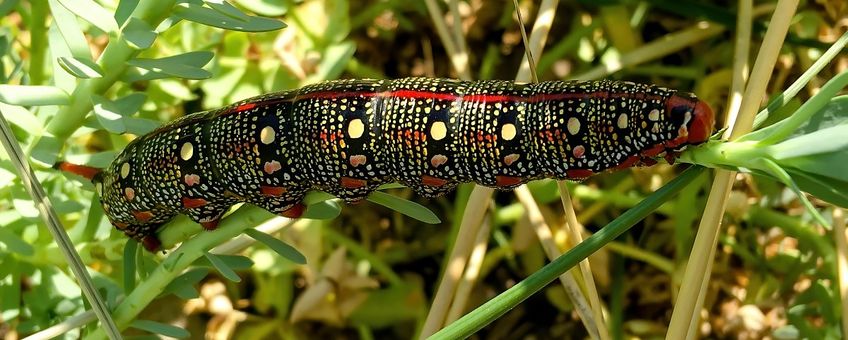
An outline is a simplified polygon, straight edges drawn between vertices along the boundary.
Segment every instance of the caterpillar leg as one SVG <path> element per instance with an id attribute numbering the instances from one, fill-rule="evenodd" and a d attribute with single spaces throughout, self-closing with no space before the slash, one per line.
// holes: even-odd
<path id="1" fill-rule="evenodd" d="M 200 225 L 206 230 L 214 230 L 216 229 L 221 218 L 234 202 L 229 200 L 221 203 L 210 203 L 198 198 L 194 201 L 183 199 L 183 207 L 189 209 L 184 212 L 188 217 Z M 196 205 L 186 204 L 186 202 L 191 203 L 204 203 L 201 205 Z"/>

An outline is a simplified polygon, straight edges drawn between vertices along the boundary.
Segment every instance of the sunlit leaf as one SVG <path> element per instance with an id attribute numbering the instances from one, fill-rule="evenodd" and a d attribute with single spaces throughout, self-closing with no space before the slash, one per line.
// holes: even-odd
<path id="1" fill-rule="evenodd" d="M 201 68 L 201 67 L 209 62 L 214 55 L 212 52 L 204 51 L 196 51 L 174 56 L 156 59 L 144 58 L 138 58 L 128 61 L 127 64 L 152 71 L 188 79 L 205 79 L 211 77 L 211 73 Z"/>
<path id="2" fill-rule="evenodd" d="M 99 78 L 103 76 L 103 70 L 97 64 L 90 60 L 74 58 L 69 58 L 61 57 L 57 59 L 59 64 L 65 71 L 76 77 L 85 79 L 90 78 Z"/>
<path id="3" fill-rule="evenodd" d="M 236 3 L 254 13 L 266 16 L 273 17 L 281 16 L 287 12 L 288 8 L 286 2 L 274 0 L 235 0 Z"/>
<path id="4" fill-rule="evenodd" d="M 280 29 L 286 26 L 284 23 L 278 20 L 261 17 L 249 16 L 249 21 L 243 21 L 235 19 L 230 16 L 209 8 L 199 5 L 187 3 L 181 3 L 175 6 L 174 11 L 175 15 L 179 18 L 215 27 L 232 30 L 251 32 L 257 32 L 270 31 Z"/>
<path id="5" fill-rule="evenodd" d="M 227 2 L 223 0 L 207 0 L 203 2 L 211 8 L 216 11 L 237 20 L 244 22 L 248 22 L 251 18 L 247 15 L 242 12 L 238 9 Z"/>
<path id="6" fill-rule="evenodd" d="M 0 111 L 7 120 L 12 124 L 30 133 L 30 134 L 41 135 L 43 126 L 41 121 L 29 110 L 20 106 L 4 104 L 0 102 Z"/>
<path id="7" fill-rule="evenodd" d="M 103 8 L 95 2 L 91 0 L 57 0 L 69 10 L 81 18 L 87 21 L 103 31 L 109 33 L 118 31 L 118 26 L 111 12 L 110 12 Z"/>
<path id="8" fill-rule="evenodd" d="M 73 57 L 84 59 L 91 59 L 91 52 L 88 44 L 76 18 L 68 9 L 56 0 L 48 0 L 53 18 L 53 23 L 57 28 L 70 52 Z M 59 57 L 59 55 L 54 55 L 54 57 Z"/>
<path id="9" fill-rule="evenodd" d="M 99 96 L 95 96 L 91 99 L 94 104 L 93 109 L 96 118 L 101 125 L 108 131 L 112 133 L 121 134 L 126 131 L 126 127 L 123 121 L 124 117 L 120 114 L 116 104 L 113 102 Z"/>
<path id="10" fill-rule="evenodd" d="M 0 84 L 0 102 L 6 103 L 11 105 L 28 106 L 57 105 L 65 105 L 70 103 L 70 97 L 67 92 L 59 88 L 53 86 L 39 85 L 10 85 Z"/>

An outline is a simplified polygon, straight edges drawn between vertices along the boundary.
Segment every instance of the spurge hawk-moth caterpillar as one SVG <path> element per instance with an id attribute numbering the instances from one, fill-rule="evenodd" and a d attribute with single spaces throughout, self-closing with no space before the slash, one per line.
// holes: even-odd
<path id="1" fill-rule="evenodd" d="M 446 79 L 406 78 L 394 80 L 338 80 L 254 97 L 223 108 L 184 116 L 132 141 L 107 169 L 100 170 L 61 162 L 60 168 L 92 178 L 110 223 L 154 251 L 161 246 L 154 232 L 177 214 L 184 213 L 207 229 L 214 229 L 221 215 L 234 203 L 247 202 L 284 216 L 297 217 L 303 212 L 302 197 L 310 190 L 322 190 L 350 202 L 361 200 L 383 183 L 399 182 L 428 197 L 440 196 L 464 181 L 505 190 L 539 178 L 582 179 L 603 171 L 657 163 L 654 158 L 664 156 L 670 163 L 685 146 L 705 142 L 713 131 L 714 117 L 710 107 L 693 95 L 657 86 L 620 81 L 554 81 L 521 85 L 506 81 L 461 81 Z"/>

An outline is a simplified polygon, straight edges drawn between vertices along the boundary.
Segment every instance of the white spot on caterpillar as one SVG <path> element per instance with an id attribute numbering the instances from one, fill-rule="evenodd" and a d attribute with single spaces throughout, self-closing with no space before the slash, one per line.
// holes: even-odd
<path id="1" fill-rule="evenodd" d="M 514 139 L 517 134 L 517 130 L 515 125 L 510 123 L 509 123 L 502 125 L 501 132 L 501 136 L 503 139 L 508 141 Z"/>
<path id="2" fill-rule="evenodd" d="M 618 116 L 617 124 L 618 128 L 623 129 L 627 128 L 628 126 L 628 117 L 626 113 L 624 113 Z"/>
<path id="3" fill-rule="evenodd" d="M 127 178 L 130 172 L 130 164 L 127 162 L 122 165 L 120 171 L 121 178 Z"/>
<path id="4" fill-rule="evenodd" d="M 581 125 L 579 120 L 575 117 L 570 117 L 567 123 L 567 127 L 568 131 L 571 135 L 576 135 L 580 130 Z"/>
<path id="5" fill-rule="evenodd" d="M 654 109 L 650 111 L 648 116 L 649 120 L 654 121 L 658 121 L 660 113 L 658 109 Z"/>
<path id="6" fill-rule="evenodd" d="M 271 127 L 269 126 L 265 126 L 260 132 L 260 140 L 262 143 L 267 145 L 273 143 L 275 139 L 276 135 L 275 130 Z"/>
<path id="7" fill-rule="evenodd" d="M 180 153 L 181 158 L 185 161 L 187 161 L 191 159 L 193 155 L 193 145 L 189 142 L 187 142 L 183 144 L 181 148 Z"/>
<path id="8" fill-rule="evenodd" d="M 129 187 L 126 187 L 124 191 L 126 199 L 129 201 L 131 201 L 134 199 L 135 195 L 134 189 Z"/>
<path id="9" fill-rule="evenodd" d="M 349 123 L 348 128 L 348 135 L 352 138 L 357 139 L 355 138 L 360 138 L 364 133 L 365 128 L 363 123 L 361 119 L 354 119 Z"/>
<path id="10" fill-rule="evenodd" d="M 432 125 L 430 131 L 430 136 L 435 140 L 441 140 L 445 138 L 447 134 L 447 128 L 444 122 L 440 121 L 435 121 Z"/>

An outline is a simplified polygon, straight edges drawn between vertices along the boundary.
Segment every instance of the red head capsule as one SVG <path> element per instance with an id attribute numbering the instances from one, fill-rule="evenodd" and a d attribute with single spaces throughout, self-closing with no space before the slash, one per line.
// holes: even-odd
<path id="1" fill-rule="evenodd" d="M 670 97 L 666 103 L 668 112 L 673 116 L 681 115 L 684 117 L 691 115 L 686 119 L 682 120 L 687 123 L 688 136 L 685 141 L 689 144 L 699 144 L 707 141 L 712 133 L 715 122 L 715 117 L 713 112 L 709 106 L 703 101 L 698 99 L 693 95 L 686 93 L 677 93 Z"/>

